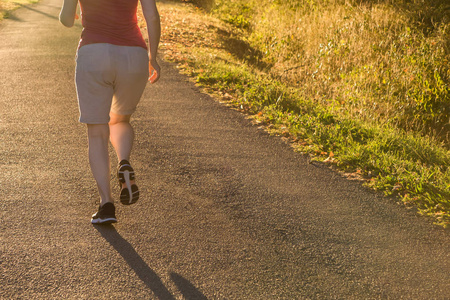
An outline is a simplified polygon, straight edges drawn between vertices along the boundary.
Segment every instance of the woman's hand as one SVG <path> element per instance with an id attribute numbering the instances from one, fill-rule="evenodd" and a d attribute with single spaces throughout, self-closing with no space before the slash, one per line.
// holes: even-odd
<path id="1" fill-rule="evenodd" d="M 152 84 L 158 81 L 160 77 L 160 68 L 159 64 L 155 61 L 150 61 L 149 64 L 149 77 L 148 79 Z"/>

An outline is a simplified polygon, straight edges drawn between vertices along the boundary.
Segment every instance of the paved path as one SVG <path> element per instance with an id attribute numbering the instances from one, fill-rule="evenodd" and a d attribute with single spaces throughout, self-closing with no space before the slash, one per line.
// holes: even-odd
<path id="1" fill-rule="evenodd" d="M 7 299 L 353 299 L 450 299 L 450 234 L 426 220 L 354 182 L 348 181 L 324 167 L 311 164 L 277 138 L 270 137 L 250 124 L 242 115 L 221 105 L 202 93 L 171 65 L 163 62 L 163 77 L 159 84 L 148 87 L 134 119 L 137 137 L 133 159 L 142 193 L 142 200 L 133 207 L 118 206 L 118 223 L 113 227 L 95 227 L 90 224 L 90 215 L 97 209 L 97 194 L 87 161 L 85 127 L 77 122 L 78 114 L 73 80 L 74 55 L 80 28 L 66 29 L 56 21 L 61 0 L 42 0 L 42 4 L 21 8 L 12 18 L 0 24 L 0 276 L 0 299 Z"/>

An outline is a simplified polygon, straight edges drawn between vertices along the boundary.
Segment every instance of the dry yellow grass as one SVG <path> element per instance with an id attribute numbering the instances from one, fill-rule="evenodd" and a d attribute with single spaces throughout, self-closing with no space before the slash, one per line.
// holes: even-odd
<path id="1" fill-rule="evenodd" d="M 265 70 L 275 78 L 302 90 L 304 97 L 326 104 L 330 103 L 354 117 L 365 121 L 374 120 L 380 123 L 388 122 L 402 129 L 416 131 L 439 139 L 448 145 L 450 141 L 450 126 L 448 119 L 450 108 L 443 99 L 449 96 L 448 82 L 450 78 L 449 63 L 449 41 L 450 25 L 443 12 L 441 17 L 429 12 L 432 8 L 439 12 L 443 11 L 431 5 L 413 12 L 411 7 L 397 7 L 381 0 L 367 5 L 350 5 L 346 2 L 336 0 L 333 5 L 322 1 L 310 1 L 315 3 L 324 2 L 321 6 L 314 9 L 299 6 L 295 9 L 289 9 L 279 1 L 275 1 L 276 5 L 264 1 L 241 14 L 251 28 L 246 37 L 251 46 L 264 53 L 263 59 L 269 67 Z M 236 18 L 229 20 L 239 26 L 244 22 Z M 426 13 L 432 16 L 428 25 Z M 217 1 L 219 5 L 226 6 L 222 1 Z"/>

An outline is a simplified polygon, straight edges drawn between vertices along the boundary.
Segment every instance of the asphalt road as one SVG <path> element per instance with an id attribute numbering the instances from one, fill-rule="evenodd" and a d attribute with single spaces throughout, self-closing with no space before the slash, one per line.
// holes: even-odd
<path id="1" fill-rule="evenodd" d="M 141 201 L 132 207 L 117 206 L 118 223 L 113 226 L 97 227 L 90 224 L 90 215 L 96 211 L 98 203 L 97 191 L 89 170 L 85 127 L 79 123 L 74 83 L 74 58 L 80 27 L 66 29 L 57 22 L 61 0 L 42 0 L 41 4 L 22 8 L 0 26 L 0 299 L 450 299 L 450 233 L 432 224 L 426 219 L 386 198 L 342 177 L 325 166 L 311 164 L 278 138 L 269 136 L 250 123 L 243 115 L 220 104 L 201 92 L 170 64 L 162 62 L 163 76 L 159 83 L 147 88 L 133 121 L 137 138 L 132 158 L 142 195 Z"/>

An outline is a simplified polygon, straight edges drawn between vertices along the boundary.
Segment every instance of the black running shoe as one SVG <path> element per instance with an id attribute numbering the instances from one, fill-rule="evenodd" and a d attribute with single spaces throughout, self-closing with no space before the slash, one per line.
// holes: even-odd
<path id="1" fill-rule="evenodd" d="M 120 193 L 120 199 L 121 203 L 125 205 L 129 205 L 133 204 L 137 202 L 139 198 L 139 190 L 136 184 L 131 184 L 131 180 L 135 180 L 135 174 L 133 169 L 130 164 L 127 160 L 122 160 L 119 164 L 117 175 L 118 177 L 121 190 Z M 123 187 L 124 182 L 126 186 Z"/>
<path id="2" fill-rule="evenodd" d="M 99 206 L 99 208 L 97 212 L 93 215 L 92 216 L 91 223 L 94 224 L 107 224 L 116 223 L 117 221 L 115 214 L 115 207 L 113 203 L 109 202 L 108 202 L 103 205 L 104 206 Z"/>

